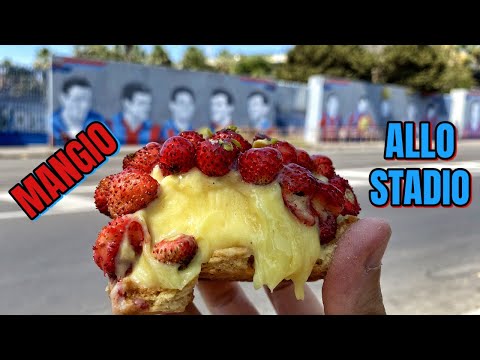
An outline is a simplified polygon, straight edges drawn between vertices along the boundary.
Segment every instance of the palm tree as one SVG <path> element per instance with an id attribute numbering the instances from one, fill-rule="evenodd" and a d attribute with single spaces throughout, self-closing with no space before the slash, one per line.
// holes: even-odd
<path id="1" fill-rule="evenodd" d="M 35 69 L 44 70 L 48 69 L 50 67 L 51 63 L 51 58 L 52 54 L 50 50 L 50 49 L 44 47 L 44 48 L 39 49 L 36 54 L 36 58 L 33 65 Z"/>

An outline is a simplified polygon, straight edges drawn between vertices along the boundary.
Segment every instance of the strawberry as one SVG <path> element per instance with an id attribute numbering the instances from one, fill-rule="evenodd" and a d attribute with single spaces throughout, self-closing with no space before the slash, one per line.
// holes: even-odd
<path id="1" fill-rule="evenodd" d="M 316 169 L 315 164 L 308 153 L 305 151 L 301 149 L 297 149 L 296 153 L 297 157 L 297 161 L 296 163 L 301 166 L 302 166 L 312 172 Z"/>
<path id="2" fill-rule="evenodd" d="M 340 215 L 352 215 L 356 216 L 360 213 L 361 208 L 351 186 L 350 185 L 347 180 L 337 175 L 336 175 L 330 179 L 330 184 L 338 188 L 344 197 L 344 208 Z"/>
<path id="3" fill-rule="evenodd" d="M 177 136 L 173 136 L 164 143 L 160 152 L 160 167 L 164 176 L 181 173 L 185 173 L 195 166 L 195 147 L 190 141 L 183 137 Z"/>
<path id="4" fill-rule="evenodd" d="M 179 264 L 179 270 L 184 269 L 189 264 L 196 254 L 198 247 L 194 237 L 182 234 L 173 240 L 169 240 L 165 239 L 155 244 L 153 251 L 154 257 L 159 261 L 163 263 L 172 265 Z"/>
<path id="5" fill-rule="evenodd" d="M 279 175 L 279 181 L 282 191 L 282 196 L 285 204 L 289 209 L 300 221 L 306 225 L 311 226 L 315 225 L 315 214 L 311 206 L 311 198 L 317 189 L 317 180 L 308 170 L 296 164 L 290 164 L 283 167 L 283 168 Z"/>
<path id="6" fill-rule="evenodd" d="M 342 212 L 344 204 L 344 198 L 343 193 L 334 186 L 321 180 L 317 180 L 317 188 L 315 192 L 312 197 L 312 206 L 317 214 L 321 215 L 324 210 L 326 210 L 332 213 L 337 216 Z"/>
<path id="7" fill-rule="evenodd" d="M 95 204 L 97 209 L 102 213 L 108 216 L 110 216 L 108 209 L 108 200 L 111 181 L 111 176 L 107 176 L 100 181 L 95 191 L 94 198 Z"/>
<path id="8" fill-rule="evenodd" d="M 139 170 L 148 174 L 150 174 L 156 164 L 157 165 L 159 162 L 159 153 L 163 145 L 155 142 L 151 142 L 146 145 L 134 153 L 126 156 L 123 160 L 123 169 L 126 169 L 130 168 Z"/>
<path id="9" fill-rule="evenodd" d="M 144 239 L 144 233 L 145 229 L 144 228 L 140 223 L 136 221 L 132 221 L 129 226 L 128 228 L 129 234 L 129 239 L 132 246 L 136 254 L 138 255 L 141 253 Z"/>
<path id="10" fill-rule="evenodd" d="M 284 188 L 288 191 L 300 196 L 310 196 L 314 194 L 317 189 L 317 180 L 311 172 L 297 164 L 292 163 L 284 166 L 279 176 L 279 182 L 282 188 Z"/>
<path id="11" fill-rule="evenodd" d="M 254 137 L 252 142 L 255 142 L 257 140 L 271 140 L 272 138 L 265 134 L 261 133 L 256 133 Z"/>
<path id="12" fill-rule="evenodd" d="M 334 176 L 335 173 L 333 165 L 331 159 L 325 156 L 317 154 L 318 155 L 312 155 L 311 158 L 313 162 L 315 165 L 314 173 L 327 177 L 329 179 Z"/>
<path id="13" fill-rule="evenodd" d="M 264 147 L 266 148 L 252 148 L 240 155 L 238 161 L 238 169 L 243 180 L 248 183 L 252 183 L 258 185 L 263 185 L 271 183 L 275 179 L 282 168 L 282 157 L 280 152 L 276 149 Z"/>
<path id="14" fill-rule="evenodd" d="M 184 138 L 190 141 L 194 146 L 196 148 L 198 147 L 199 143 L 203 142 L 205 140 L 203 136 L 204 135 L 202 135 L 195 131 L 184 131 L 179 134 L 179 136 Z"/>
<path id="15" fill-rule="evenodd" d="M 126 215 L 113 220 L 101 230 L 93 247 L 93 257 L 96 264 L 105 274 L 114 279 L 118 276 L 122 277 L 131 270 L 131 266 L 123 271 L 125 274 L 116 274 L 116 257 L 122 242 L 124 239 L 130 242 L 137 256 L 141 253 L 143 243 L 148 234 L 142 225 L 130 215 Z"/>
<path id="16" fill-rule="evenodd" d="M 222 140 L 214 140 L 210 139 L 201 143 L 197 149 L 196 162 L 197 167 L 207 176 L 213 176 L 217 177 L 226 175 L 234 164 L 234 162 L 240 150 L 228 139 Z"/>
<path id="17" fill-rule="evenodd" d="M 324 219 L 319 219 L 319 228 L 320 244 L 324 245 L 329 243 L 330 242 L 334 239 L 335 239 L 337 228 L 337 223 L 336 218 L 333 214 L 329 213 L 326 213 L 324 217 L 326 218 Z"/>
<path id="18" fill-rule="evenodd" d="M 270 146 L 277 149 L 281 152 L 283 160 L 283 164 L 286 165 L 292 163 L 296 163 L 297 161 L 297 156 L 295 147 L 289 143 L 285 141 L 278 141 L 271 145 Z"/>
<path id="19" fill-rule="evenodd" d="M 231 139 L 235 140 L 233 143 L 237 145 L 239 147 L 241 152 L 247 151 L 248 149 L 252 148 L 252 145 L 241 135 L 236 131 L 237 129 L 234 125 L 229 127 L 218 131 L 210 138 L 214 140 L 225 139 Z M 234 143 L 236 142 L 237 140 L 238 144 Z"/>
<path id="20" fill-rule="evenodd" d="M 282 189 L 282 197 L 284 202 L 287 207 L 293 214 L 299 220 L 304 224 L 308 226 L 314 226 L 316 219 L 310 205 L 310 198 L 304 195 L 300 196 Z"/>
<path id="21" fill-rule="evenodd" d="M 133 213 L 144 208 L 157 197 L 157 192 L 159 185 L 157 181 L 149 175 L 136 170 L 128 169 L 111 176 L 110 187 L 108 202 L 108 210 L 112 218 L 114 218 L 127 214 Z"/>

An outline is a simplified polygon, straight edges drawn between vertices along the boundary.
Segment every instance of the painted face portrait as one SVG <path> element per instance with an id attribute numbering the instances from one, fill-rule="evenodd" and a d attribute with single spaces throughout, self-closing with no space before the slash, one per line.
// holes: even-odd
<path id="1" fill-rule="evenodd" d="M 326 112 L 329 117 L 334 118 L 338 116 L 339 114 L 339 100 L 337 96 L 336 95 L 332 95 L 328 97 L 326 105 Z"/>
<path id="2" fill-rule="evenodd" d="M 192 121 L 195 110 L 195 105 L 193 96 L 189 92 L 185 91 L 181 91 L 176 94 L 174 98 L 169 104 L 169 108 L 172 114 L 173 119 L 178 126 L 182 128 L 187 128 Z"/>
<path id="3" fill-rule="evenodd" d="M 381 106 L 380 109 L 382 117 L 386 118 L 390 116 L 391 116 L 391 105 L 389 101 L 388 100 L 384 100 L 381 102 Z"/>
<path id="4" fill-rule="evenodd" d="M 133 118 L 138 119 L 138 121 L 143 122 L 147 120 L 150 116 L 152 105 L 152 95 L 148 93 L 142 92 L 138 92 L 133 94 L 132 99 L 124 99 L 124 113 Z"/>
<path id="5" fill-rule="evenodd" d="M 92 92 L 91 88 L 81 86 L 73 85 L 67 92 L 60 95 L 60 100 L 61 104 L 64 109 L 63 113 L 65 118 L 70 125 L 76 127 L 82 127 L 84 121 L 92 105 Z"/>
<path id="6" fill-rule="evenodd" d="M 232 115 L 234 110 L 232 97 L 227 93 L 221 92 L 216 93 L 214 92 L 210 100 L 210 105 L 211 119 L 214 124 L 220 127 L 226 127 L 232 123 Z"/>
<path id="7" fill-rule="evenodd" d="M 270 110 L 270 108 L 261 94 L 256 94 L 249 97 L 247 106 L 247 110 L 250 121 L 254 124 L 257 124 L 263 120 L 267 117 Z"/>
<path id="8" fill-rule="evenodd" d="M 479 130 L 480 126 L 480 101 L 476 101 L 471 104 L 470 115 L 470 126 L 473 131 Z"/>
<path id="9" fill-rule="evenodd" d="M 426 117 L 427 115 L 427 120 L 429 120 L 435 118 L 436 114 L 436 110 L 434 106 L 433 105 L 428 107 Z"/>
<path id="10" fill-rule="evenodd" d="M 418 114 L 416 106 L 413 104 L 411 103 L 407 105 L 407 111 L 406 109 L 407 115 L 407 121 L 414 121 L 414 123 L 417 119 Z"/>
<path id="11" fill-rule="evenodd" d="M 358 103 L 357 106 L 357 111 L 360 113 L 364 113 L 368 111 L 369 104 L 367 99 L 365 98 L 361 98 Z"/>

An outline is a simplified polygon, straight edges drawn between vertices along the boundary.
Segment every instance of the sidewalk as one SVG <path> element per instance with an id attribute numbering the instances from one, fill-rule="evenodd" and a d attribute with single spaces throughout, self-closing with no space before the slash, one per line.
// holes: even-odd
<path id="1" fill-rule="evenodd" d="M 351 142 L 323 143 L 314 145 L 301 141 L 292 141 L 292 144 L 300 148 L 304 148 L 310 152 L 322 152 L 324 151 L 329 153 L 336 152 L 350 151 L 367 152 L 372 150 L 383 149 L 384 145 L 384 141 L 366 142 Z M 28 145 L 26 146 L 0 146 L 0 159 L 27 159 L 34 158 L 45 159 L 54 153 L 59 148 L 47 145 Z M 123 157 L 127 154 L 134 152 L 139 149 L 141 145 L 136 146 L 126 145 L 121 147 L 119 154 Z M 460 148 L 474 146 L 480 147 L 480 140 L 461 140 L 457 143 Z"/>

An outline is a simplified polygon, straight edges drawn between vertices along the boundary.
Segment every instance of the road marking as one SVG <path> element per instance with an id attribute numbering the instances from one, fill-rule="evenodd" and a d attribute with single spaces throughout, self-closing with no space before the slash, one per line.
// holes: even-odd
<path id="1" fill-rule="evenodd" d="M 96 187 L 92 185 L 82 185 L 72 190 L 72 192 L 59 201 L 53 208 L 47 211 L 44 215 L 59 215 L 72 213 L 96 211 L 95 206 L 92 198 Z M 439 161 L 426 163 L 411 164 L 407 166 L 398 164 L 388 167 L 395 168 L 414 167 L 423 168 L 466 168 L 472 175 L 476 175 L 480 174 L 480 160 L 478 161 L 470 161 L 448 162 Z M 348 179 L 353 188 L 360 187 L 370 187 L 369 175 L 374 167 L 357 168 L 337 169 L 339 175 Z M 9 211 L 7 212 L 0 212 L 0 220 L 27 217 L 22 211 Z M 15 202 L 6 191 L 0 194 L 0 205 L 2 201 L 11 203 Z"/>
<path id="2" fill-rule="evenodd" d="M 45 212 L 42 216 L 51 215 L 60 215 L 73 213 L 86 212 L 90 212 L 95 211 L 96 208 L 92 199 L 85 197 L 74 195 L 69 194 L 61 199 L 50 209 Z M 19 218 L 28 218 L 24 212 L 20 210 L 21 211 L 16 211 L 0 212 L 0 220 Z M 7 194 L 3 193 L 5 194 L 0 194 L 0 201 L 5 201 L 11 203 L 15 203 L 8 193 Z"/>
<path id="3" fill-rule="evenodd" d="M 80 194 L 88 194 L 93 196 L 94 192 L 95 192 L 96 186 L 89 186 L 85 185 L 83 186 L 79 186 L 71 191 L 71 193 Z"/>
<path id="4" fill-rule="evenodd" d="M 480 175 L 480 160 L 478 161 L 448 162 L 439 161 L 427 163 L 423 163 L 404 165 L 392 165 L 387 168 L 436 168 L 434 169 L 448 168 L 452 169 L 459 168 L 463 168 L 469 171 L 473 176 Z M 349 182 L 352 187 L 357 187 L 370 186 L 369 179 L 369 174 L 375 167 L 365 167 L 363 168 L 358 168 L 338 169 L 336 170 L 339 175 L 349 180 Z"/>

